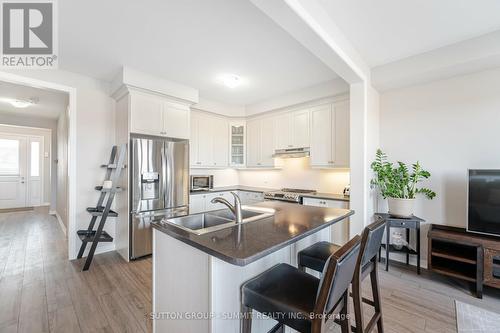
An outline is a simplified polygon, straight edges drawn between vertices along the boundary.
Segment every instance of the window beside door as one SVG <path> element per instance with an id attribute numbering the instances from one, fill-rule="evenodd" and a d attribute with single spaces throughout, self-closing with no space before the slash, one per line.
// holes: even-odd
<path id="1" fill-rule="evenodd" d="M 5 175 L 10 176 L 15 175 L 19 175 L 20 171 L 20 165 L 19 167 L 20 157 L 19 155 L 20 151 L 20 147 L 19 140 L 5 139 L 0 139 L 0 175 Z"/>

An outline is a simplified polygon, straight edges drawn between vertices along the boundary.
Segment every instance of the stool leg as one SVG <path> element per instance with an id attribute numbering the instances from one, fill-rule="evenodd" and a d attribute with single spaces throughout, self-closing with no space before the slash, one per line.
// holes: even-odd
<path id="1" fill-rule="evenodd" d="M 343 306 L 340 312 L 340 320 L 341 332 L 344 333 L 349 333 L 350 331 L 350 322 L 348 314 L 348 310 L 349 306 L 348 304 L 349 296 L 349 290 L 347 290 L 344 295 L 343 298 Z"/>
<path id="2" fill-rule="evenodd" d="M 378 280 L 378 267 L 376 258 L 373 259 L 374 264 L 373 270 L 370 274 L 370 278 L 372 289 L 373 298 L 375 311 L 375 315 L 379 314 L 379 318 L 377 322 L 377 329 L 378 333 L 383 333 L 384 331 L 383 326 L 383 322 L 381 304 L 381 299 L 379 285 Z"/>
<path id="3" fill-rule="evenodd" d="M 353 302 L 355 315 L 356 329 L 356 333 L 364 333 L 364 325 L 362 297 L 362 289 L 361 282 L 360 273 L 357 274 L 356 273 L 352 282 Z"/>
<path id="4" fill-rule="evenodd" d="M 251 333 L 252 319 L 252 309 L 242 304 L 241 305 L 241 310 L 240 329 L 240 333 Z"/>
<path id="5" fill-rule="evenodd" d="M 297 257 L 297 266 L 300 271 L 306 272 L 306 267 L 301 264 L 301 262 L 300 253 Z"/>

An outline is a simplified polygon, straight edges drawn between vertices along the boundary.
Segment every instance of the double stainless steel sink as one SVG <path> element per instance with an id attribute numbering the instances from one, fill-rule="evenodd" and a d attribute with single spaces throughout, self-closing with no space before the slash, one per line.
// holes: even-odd
<path id="1" fill-rule="evenodd" d="M 163 223 L 170 224 L 194 234 L 200 235 L 235 226 L 238 224 L 235 221 L 233 213 L 228 209 L 223 209 L 214 211 L 186 216 L 182 217 L 172 218 L 162 220 Z M 242 205 L 242 223 L 246 223 L 264 219 L 273 216 L 276 211 L 273 209 L 255 206 Z"/>

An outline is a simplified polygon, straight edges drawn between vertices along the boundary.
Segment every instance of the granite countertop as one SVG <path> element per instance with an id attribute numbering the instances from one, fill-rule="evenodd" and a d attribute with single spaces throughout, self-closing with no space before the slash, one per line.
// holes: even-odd
<path id="1" fill-rule="evenodd" d="M 202 194 L 212 193 L 216 192 L 237 191 L 237 190 L 244 191 L 262 193 L 270 191 L 275 191 L 278 189 L 267 188 L 255 187 L 239 185 L 233 185 L 231 186 L 215 187 L 212 189 L 204 191 L 194 191 L 190 192 L 191 195 Z"/>
<path id="2" fill-rule="evenodd" d="M 261 193 L 272 191 L 276 191 L 280 189 L 265 188 L 237 185 L 232 186 L 216 187 L 210 190 L 206 191 L 196 191 L 190 192 L 191 195 L 212 193 L 221 192 L 241 190 L 241 191 L 245 191 Z M 344 196 L 343 194 L 327 193 L 322 193 L 318 192 L 313 194 L 302 194 L 299 196 L 306 198 L 313 198 L 329 200 L 337 200 L 350 202 L 349 196 Z"/>
<path id="3" fill-rule="evenodd" d="M 318 193 L 305 194 L 301 194 L 301 197 L 306 198 L 313 198 L 329 200 L 334 200 L 350 202 L 350 197 L 342 194 L 329 193 L 325 193 L 317 192 Z"/>
<path id="4" fill-rule="evenodd" d="M 234 265 L 245 266 L 259 259 L 318 231 L 344 219 L 354 213 L 354 211 L 345 209 L 306 206 L 278 201 L 265 201 L 254 205 L 260 207 L 271 208 L 275 210 L 274 216 L 255 221 L 245 223 L 228 228 L 201 235 L 192 234 L 171 224 L 159 222 L 152 223 L 153 228 L 192 246 L 208 254 Z"/>

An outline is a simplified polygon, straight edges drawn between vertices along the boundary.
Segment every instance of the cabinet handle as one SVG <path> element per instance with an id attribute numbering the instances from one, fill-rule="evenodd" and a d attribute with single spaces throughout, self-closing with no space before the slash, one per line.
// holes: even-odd
<path id="1" fill-rule="evenodd" d="M 334 161 L 328 161 L 329 164 L 334 164 Z"/>
<path id="2" fill-rule="evenodd" d="M 290 146 L 290 148 L 294 146 L 292 145 L 288 145 L 289 148 Z"/>
<path id="3" fill-rule="evenodd" d="M 201 164 L 201 162 L 196 162 L 196 164 Z"/>

